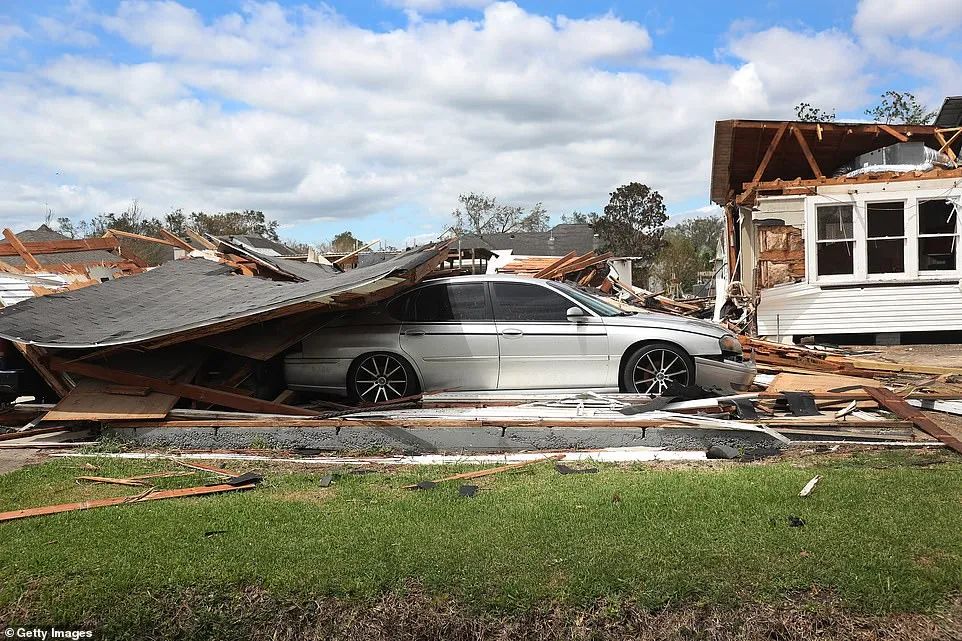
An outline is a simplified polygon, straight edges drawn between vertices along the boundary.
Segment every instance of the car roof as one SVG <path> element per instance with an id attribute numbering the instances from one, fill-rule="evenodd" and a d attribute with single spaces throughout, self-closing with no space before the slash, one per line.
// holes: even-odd
<path id="1" fill-rule="evenodd" d="M 548 283 L 548 280 L 510 274 L 478 274 L 474 275 L 453 276 L 426 280 L 419 283 L 419 286 L 442 283 L 459 283 L 482 282 L 511 282 L 534 283 Z"/>

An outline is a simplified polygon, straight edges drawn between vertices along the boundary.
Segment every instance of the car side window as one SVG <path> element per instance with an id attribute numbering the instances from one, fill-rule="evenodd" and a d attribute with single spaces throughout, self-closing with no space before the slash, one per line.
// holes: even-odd
<path id="1" fill-rule="evenodd" d="M 495 320 L 516 322 L 523 321 L 543 322 L 562 321 L 567 321 L 567 310 L 575 304 L 566 298 L 545 287 L 539 285 L 522 283 L 505 283 L 498 282 L 493 283 L 495 303 Z"/>
<path id="2" fill-rule="evenodd" d="M 417 292 L 413 300 L 413 306 L 408 311 L 408 319 L 418 322 L 457 322 L 490 320 L 485 297 L 484 283 L 456 283 L 425 287 Z"/>
<path id="3" fill-rule="evenodd" d="M 401 321 L 413 319 L 413 307 L 411 303 L 412 298 L 416 292 L 410 292 L 396 298 L 388 304 L 386 308 L 389 315 L 393 318 Z"/>

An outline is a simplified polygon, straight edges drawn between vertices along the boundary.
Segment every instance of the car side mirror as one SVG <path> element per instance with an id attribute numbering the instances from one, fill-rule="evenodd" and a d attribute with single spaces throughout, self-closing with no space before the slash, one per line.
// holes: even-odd
<path id="1" fill-rule="evenodd" d="M 574 322 L 579 322 L 586 318 L 587 316 L 585 312 L 581 307 L 573 306 L 567 309 L 566 314 L 567 320 Z"/>

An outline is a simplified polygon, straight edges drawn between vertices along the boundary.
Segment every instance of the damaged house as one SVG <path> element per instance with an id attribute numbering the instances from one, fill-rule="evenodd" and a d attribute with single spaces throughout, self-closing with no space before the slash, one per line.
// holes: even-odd
<path id="1" fill-rule="evenodd" d="M 962 141 L 958 99 L 947 99 L 936 125 L 903 125 L 729 120 L 716 122 L 711 191 L 711 199 L 725 209 L 727 261 L 733 284 L 754 306 L 756 333 L 785 342 L 808 336 L 866 338 L 884 341 L 906 340 L 903 334 L 962 330 L 962 296 L 958 241 L 962 172 L 956 155 Z"/>

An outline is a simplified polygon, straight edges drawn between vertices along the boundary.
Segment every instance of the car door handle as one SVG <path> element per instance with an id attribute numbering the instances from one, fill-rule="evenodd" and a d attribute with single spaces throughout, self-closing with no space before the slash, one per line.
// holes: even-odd
<path id="1" fill-rule="evenodd" d="M 409 336 L 416 337 L 423 336 L 427 333 L 423 330 L 419 330 L 414 329 L 410 330 L 407 330 L 403 332 L 405 336 Z"/>
<path id="2" fill-rule="evenodd" d="M 523 336 L 523 331 L 519 329 L 513 328 L 501 330 L 501 334 L 505 336 L 518 337 Z"/>

